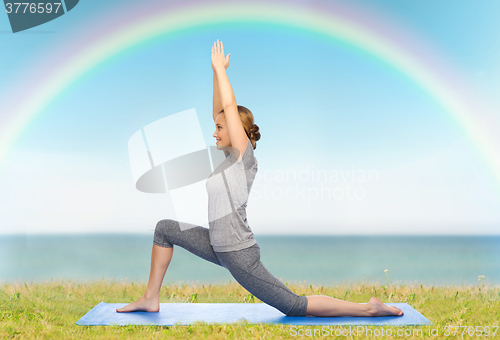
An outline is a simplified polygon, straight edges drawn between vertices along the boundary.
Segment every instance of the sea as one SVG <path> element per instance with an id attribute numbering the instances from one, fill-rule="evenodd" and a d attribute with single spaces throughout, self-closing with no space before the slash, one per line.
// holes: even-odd
<path id="1" fill-rule="evenodd" d="M 420 284 L 437 286 L 490 284 L 500 286 L 500 236 L 437 236 L 379 235 L 375 236 L 295 235 L 254 235 L 261 249 L 261 261 L 272 274 L 283 282 L 294 284 L 335 285 L 362 283 L 383 285 L 392 284 Z M 0 283 L 41 282 L 63 279 L 81 283 L 97 280 L 121 282 L 147 283 L 151 262 L 153 234 L 38 234 L 0 235 Z M 162 284 L 221 284 L 236 281 L 225 268 L 204 260 L 178 246 L 174 246 L 173 257 Z"/>

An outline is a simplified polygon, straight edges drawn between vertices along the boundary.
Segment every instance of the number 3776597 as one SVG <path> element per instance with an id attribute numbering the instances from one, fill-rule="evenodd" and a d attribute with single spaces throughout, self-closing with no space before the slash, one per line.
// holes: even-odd
<path id="1" fill-rule="evenodd" d="M 62 3 L 44 3 L 46 4 L 38 3 L 5 3 L 7 14 L 14 13 L 33 13 L 31 14 L 40 13 L 52 13 L 54 10 L 54 13 L 58 13 Z"/>

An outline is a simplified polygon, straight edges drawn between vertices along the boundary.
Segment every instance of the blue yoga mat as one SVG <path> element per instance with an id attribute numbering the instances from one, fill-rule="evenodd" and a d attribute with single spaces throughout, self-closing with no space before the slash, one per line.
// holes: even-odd
<path id="1" fill-rule="evenodd" d="M 159 325 L 168 326 L 193 324 L 198 321 L 209 323 L 234 323 L 245 320 L 253 324 L 261 323 L 266 324 L 309 325 L 388 325 L 392 326 L 415 325 L 426 325 L 432 323 L 416 310 L 406 303 L 385 303 L 398 307 L 404 312 L 404 316 L 364 317 L 289 317 L 273 307 L 264 303 L 160 303 L 160 312 L 155 313 L 143 312 L 136 312 L 122 313 L 116 312 L 116 308 L 121 308 L 129 303 L 109 303 L 101 302 L 75 323 L 79 325 L 95 326 L 108 325 Z"/>

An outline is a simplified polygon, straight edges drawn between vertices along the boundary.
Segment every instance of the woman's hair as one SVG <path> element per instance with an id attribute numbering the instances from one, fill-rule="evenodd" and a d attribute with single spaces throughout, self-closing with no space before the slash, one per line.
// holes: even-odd
<path id="1" fill-rule="evenodd" d="M 252 145 L 254 150 L 256 149 L 256 141 L 260 140 L 261 135 L 259 131 L 259 127 L 254 123 L 254 117 L 251 111 L 247 108 L 238 104 L 237 108 L 245 131 Z"/>

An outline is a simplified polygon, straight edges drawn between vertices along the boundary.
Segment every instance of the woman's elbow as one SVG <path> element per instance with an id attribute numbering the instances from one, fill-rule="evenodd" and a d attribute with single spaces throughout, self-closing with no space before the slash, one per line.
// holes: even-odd
<path id="1" fill-rule="evenodd" d="M 222 104 L 223 110 L 221 112 L 225 109 L 229 107 L 237 107 L 236 100 L 234 99 L 232 100 L 227 101 Z"/>

